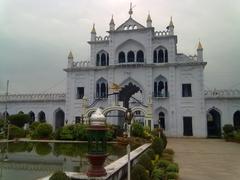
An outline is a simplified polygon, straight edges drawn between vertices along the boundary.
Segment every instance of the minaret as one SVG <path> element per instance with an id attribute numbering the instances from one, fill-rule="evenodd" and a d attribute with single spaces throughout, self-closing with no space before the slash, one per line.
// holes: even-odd
<path id="1" fill-rule="evenodd" d="M 150 13 L 148 13 L 147 22 L 146 20 L 147 23 L 147 27 L 149 27 L 147 28 L 152 27 L 152 21 L 150 15 Z"/>
<path id="2" fill-rule="evenodd" d="M 167 28 L 169 31 L 169 35 L 174 35 L 174 27 L 172 19 L 172 17 L 171 17 L 169 25 L 168 24 Z"/>
<path id="3" fill-rule="evenodd" d="M 93 24 L 93 27 L 91 33 L 91 41 L 95 41 L 96 39 L 96 35 L 95 24 Z"/>
<path id="4" fill-rule="evenodd" d="M 201 42 L 199 41 L 197 49 L 197 61 L 203 61 L 203 50 Z"/>
<path id="5" fill-rule="evenodd" d="M 73 56 L 71 51 L 70 50 L 68 57 L 68 68 L 71 68 L 73 63 Z"/>
<path id="6" fill-rule="evenodd" d="M 111 20 L 109 24 L 110 31 L 114 31 L 115 29 L 115 24 L 113 18 L 113 14 Z"/>

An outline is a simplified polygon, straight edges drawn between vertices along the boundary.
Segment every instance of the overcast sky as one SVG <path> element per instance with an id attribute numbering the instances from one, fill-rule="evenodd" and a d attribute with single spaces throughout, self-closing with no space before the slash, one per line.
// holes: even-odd
<path id="1" fill-rule="evenodd" d="M 4 93 L 7 79 L 10 79 L 10 93 L 65 92 L 66 74 L 63 70 L 67 64 L 67 58 L 69 50 L 72 50 L 74 57 L 79 60 L 89 60 L 89 45 L 85 42 L 89 41 L 92 24 L 95 23 L 97 34 L 104 36 L 109 28 L 109 22 L 113 13 L 116 26 L 118 26 L 128 19 L 128 13 L 130 0 L 23 0 L 0 0 L 0 93 Z M 132 0 L 133 5 L 137 5 L 134 9 L 133 18 L 145 26 L 148 12 L 149 10 L 156 30 L 164 30 L 169 21 L 171 15 L 175 26 L 175 34 L 178 35 L 178 52 L 188 54 L 186 55 L 195 54 L 198 40 L 201 40 L 204 50 L 204 59 L 208 63 L 205 69 L 205 89 L 214 88 L 219 88 L 223 89 L 232 88 L 240 88 L 240 0 Z"/>

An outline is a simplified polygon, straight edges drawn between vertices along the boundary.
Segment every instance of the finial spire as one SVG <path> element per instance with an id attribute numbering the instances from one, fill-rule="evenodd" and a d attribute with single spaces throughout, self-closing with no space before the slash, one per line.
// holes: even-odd
<path id="1" fill-rule="evenodd" d="M 70 50 L 68 57 L 68 59 L 73 59 L 73 56 L 71 51 Z"/>
<path id="2" fill-rule="evenodd" d="M 133 9 L 132 5 L 132 1 L 130 4 L 129 14 L 131 18 L 132 15 L 133 13 L 132 7 Z"/>
<path id="3" fill-rule="evenodd" d="M 91 33 L 92 33 L 96 34 L 95 25 L 95 24 L 94 22 L 93 27 Z"/>
<path id="4" fill-rule="evenodd" d="M 111 24 L 114 25 L 115 25 L 113 17 L 113 14 L 110 22 L 110 26 Z"/>
<path id="5" fill-rule="evenodd" d="M 148 13 L 147 22 L 152 22 L 149 10 Z"/>
<path id="6" fill-rule="evenodd" d="M 174 27 L 172 19 L 172 15 L 170 18 L 170 21 L 169 26 L 173 26 Z"/>
<path id="7" fill-rule="evenodd" d="M 198 45 L 197 50 L 202 50 L 203 48 L 202 49 L 202 45 L 200 41 L 200 39 Z"/>

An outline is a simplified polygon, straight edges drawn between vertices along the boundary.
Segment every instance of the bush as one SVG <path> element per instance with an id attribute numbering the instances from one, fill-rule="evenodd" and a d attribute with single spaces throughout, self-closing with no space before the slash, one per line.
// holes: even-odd
<path id="1" fill-rule="evenodd" d="M 158 167 L 162 169 L 166 169 L 169 165 L 171 162 L 167 160 L 161 159 L 160 159 L 157 164 L 157 168 Z"/>
<path id="2" fill-rule="evenodd" d="M 162 130 L 161 129 L 160 134 L 161 138 L 163 142 L 163 148 L 165 149 L 167 145 L 167 138 L 165 134 L 164 134 Z"/>
<path id="3" fill-rule="evenodd" d="M 49 180 L 70 180 L 70 179 L 65 173 L 61 171 L 58 171 L 56 172 L 51 176 Z"/>
<path id="4" fill-rule="evenodd" d="M 162 138 L 161 140 L 159 137 L 155 137 L 153 140 L 152 145 L 152 149 L 154 150 L 155 154 L 161 155 L 164 149 L 163 144 Z"/>
<path id="5" fill-rule="evenodd" d="M 73 125 L 68 125 L 63 127 L 62 127 L 59 132 L 59 139 L 62 140 L 73 140 L 74 138 L 74 129 Z"/>
<path id="6" fill-rule="evenodd" d="M 37 143 L 35 147 L 35 152 L 39 155 L 43 156 L 49 154 L 51 152 L 52 148 L 48 143 Z"/>
<path id="7" fill-rule="evenodd" d="M 228 134 L 233 132 L 234 130 L 234 129 L 233 125 L 229 124 L 225 124 L 223 127 L 223 130 L 225 134 Z"/>
<path id="8" fill-rule="evenodd" d="M 171 154 L 166 153 L 162 153 L 162 154 L 161 158 L 165 160 L 167 160 L 171 162 L 173 162 L 173 155 Z"/>
<path id="9" fill-rule="evenodd" d="M 234 139 L 239 142 L 240 142 L 240 131 L 238 130 L 239 131 L 235 131 L 234 134 Z"/>
<path id="10" fill-rule="evenodd" d="M 164 149 L 163 153 L 168 153 L 166 154 L 174 155 L 174 150 L 169 148 L 165 149 Z"/>
<path id="11" fill-rule="evenodd" d="M 74 137 L 75 140 L 87 140 L 87 126 L 83 124 L 76 124 L 73 129 Z"/>
<path id="12" fill-rule="evenodd" d="M 164 180 L 165 178 L 165 173 L 163 169 L 159 169 L 155 168 L 152 173 L 151 178 L 153 180 Z"/>
<path id="13" fill-rule="evenodd" d="M 143 126 L 139 123 L 136 123 L 136 122 L 132 124 L 131 129 L 131 134 L 136 137 L 143 137 L 144 135 L 144 130 Z"/>
<path id="14" fill-rule="evenodd" d="M 32 123 L 29 127 L 29 128 L 31 131 L 35 131 L 37 128 L 39 124 L 42 124 L 40 122 L 36 121 Z"/>
<path id="15" fill-rule="evenodd" d="M 52 134 L 52 131 L 53 129 L 51 125 L 46 123 L 42 123 L 38 125 L 36 130 L 36 134 L 38 138 L 50 138 Z"/>
<path id="16" fill-rule="evenodd" d="M 167 172 L 166 175 L 167 176 L 167 180 L 177 180 L 178 178 L 178 173 L 172 172 Z"/>
<path id="17" fill-rule="evenodd" d="M 171 163 L 167 166 L 166 171 L 167 172 L 174 172 L 178 173 L 179 172 L 179 168 L 177 164 L 175 163 Z"/>
<path id="18" fill-rule="evenodd" d="M 151 173 L 151 172 L 153 168 L 151 161 L 151 159 L 147 154 L 143 154 L 140 158 L 138 162 L 140 165 L 141 165 Z"/>
<path id="19" fill-rule="evenodd" d="M 136 164 L 133 168 L 131 172 L 131 180 L 149 180 L 148 175 L 145 169 L 142 165 L 138 164 Z"/>
<path id="20" fill-rule="evenodd" d="M 155 157 L 155 154 L 153 150 L 153 148 L 152 150 L 151 148 L 147 150 L 146 153 L 150 158 L 152 161 Z"/>
<path id="21" fill-rule="evenodd" d="M 14 125 L 10 125 L 9 130 L 9 139 L 17 138 L 21 138 L 25 137 L 25 133 L 24 129 L 21 128 Z"/>
<path id="22" fill-rule="evenodd" d="M 12 124 L 21 128 L 24 127 L 25 123 L 28 123 L 30 121 L 31 117 L 27 114 L 16 114 L 14 115 L 10 115 L 8 118 L 8 119 L 10 122 Z"/>

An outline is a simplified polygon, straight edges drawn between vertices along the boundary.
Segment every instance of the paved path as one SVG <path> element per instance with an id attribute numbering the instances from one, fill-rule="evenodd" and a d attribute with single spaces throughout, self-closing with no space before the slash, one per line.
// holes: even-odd
<path id="1" fill-rule="evenodd" d="M 216 139 L 202 139 L 168 138 L 168 147 L 174 149 L 175 153 L 175 161 L 179 163 L 180 169 L 180 180 L 240 180 L 240 144 L 229 142 L 225 142 L 224 140 Z"/>

